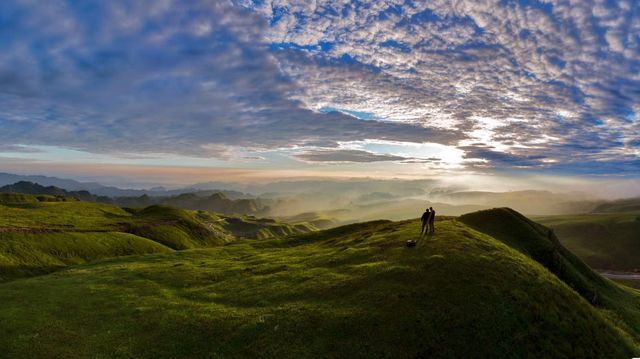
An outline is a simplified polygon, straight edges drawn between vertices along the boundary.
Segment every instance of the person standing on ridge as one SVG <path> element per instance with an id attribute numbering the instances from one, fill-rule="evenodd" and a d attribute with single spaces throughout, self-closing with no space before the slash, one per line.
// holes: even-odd
<path id="1" fill-rule="evenodd" d="M 421 218 L 422 227 L 421 228 L 421 236 L 428 233 L 429 228 L 430 227 L 428 227 L 431 215 L 431 213 L 429 209 L 426 209 Z"/>
<path id="2" fill-rule="evenodd" d="M 430 215 L 428 219 L 428 221 L 429 233 L 433 233 L 435 232 L 435 228 L 434 224 L 435 220 L 435 211 L 431 206 L 429 209 L 430 211 Z"/>

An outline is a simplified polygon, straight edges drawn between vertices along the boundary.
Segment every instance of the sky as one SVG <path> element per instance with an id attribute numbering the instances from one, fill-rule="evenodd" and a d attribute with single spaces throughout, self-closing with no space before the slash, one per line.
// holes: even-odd
<path id="1" fill-rule="evenodd" d="M 4 0 L 0 2 L 0 171 L 103 179 L 136 178 L 153 173 L 153 183 L 226 178 L 284 178 L 313 176 L 408 178 L 471 176 L 572 178 L 617 181 L 640 183 L 640 4 L 635 0 L 605 1 L 585 0 L 367 1 L 199 0 L 77 1 Z"/>

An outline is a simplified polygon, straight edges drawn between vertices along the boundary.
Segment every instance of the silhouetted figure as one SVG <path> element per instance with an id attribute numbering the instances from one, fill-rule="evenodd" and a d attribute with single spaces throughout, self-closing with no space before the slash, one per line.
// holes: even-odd
<path id="1" fill-rule="evenodd" d="M 429 209 L 426 209 L 421 218 L 422 227 L 421 228 L 421 235 L 423 235 L 427 233 L 429 228 L 429 222 L 431 217 L 431 213 Z"/>
<path id="2" fill-rule="evenodd" d="M 430 214 L 428 218 L 428 223 L 429 233 L 434 233 L 435 231 L 435 227 L 434 225 L 436 212 L 435 211 L 431 206 L 429 209 L 430 210 Z"/>

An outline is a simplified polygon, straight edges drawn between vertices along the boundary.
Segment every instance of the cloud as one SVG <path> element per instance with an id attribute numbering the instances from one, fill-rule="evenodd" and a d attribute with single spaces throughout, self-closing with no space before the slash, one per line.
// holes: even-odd
<path id="1" fill-rule="evenodd" d="M 638 154 L 637 110 L 640 91 L 640 42 L 637 36 L 640 30 L 640 5 L 635 1 L 466 1 L 380 1 L 376 2 L 340 1 L 286 1 L 272 0 L 249 6 L 270 20 L 268 39 L 281 45 L 276 55 L 286 73 L 308 86 L 297 98 L 312 108 L 330 107 L 370 113 L 388 121 L 416 124 L 431 128 L 456 128 L 461 147 L 469 149 L 468 156 L 481 155 L 498 167 L 520 162 L 535 166 L 544 166 L 538 159 L 545 155 L 570 162 L 595 156 L 603 160 L 612 151 Z M 503 155 L 485 156 L 484 147 L 492 147 Z M 490 119 L 498 124 L 491 127 L 477 121 L 478 117 Z M 468 148 L 475 141 L 478 149 Z M 577 149 L 572 154 L 565 151 L 570 148 Z"/>
<path id="2" fill-rule="evenodd" d="M 473 166 L 480 167 L 484 167 L 488 166 L 493 167 L 504 168 L 523 167 L 527 168 L 545 165 L 545 160 L 549 160 L 547 156 L 541 155 L 517 156 L 512 154 L 496 151 L 492 148 L 470 147 L 463 148 L 466 152 L 466 159 L 478 159 L 483 160 L 483 162 L 472 164 Z"/>
<path id="3" fill-rule="evenodd" d="M 0 105 L 4 110 L 0 117 L 3 130 L 0 134 L 2 143 L 52 145 L 95 152 L 174 153 L 195 156 L 229 158 L 229 146 L 257 149 L 273 149 L 319 143 L 331 146 L 342 140 L 377 138 L 418 142 L 430 137 L 447 143 L 456 140 L 455 131 L 417 127 L 409 124 L 359 120 L 341 113 L 324 114 L 312 111 L 290 96 L 304 89 L 281 71 L 279 63 L 265 44 L 266 20 L 253 12 L 224 2 L 166 2 L 89 1 L 82 4 L 51 0 L 46 7 L 28 2 L 5 1 L 0 7 L 11 19 L 13 29 L 11 38 L 3 43 L 0 58 Z"/>
<path id="4" fill-rule="evenodd" d="M 399 156 L 384 154 L 377 154 L 366 151 L 358 150 L 343 150 L 340 149 L 336 150 L 321 150 L 307 151 L 303 153 L 297 154 L 293 157 L 309 162 L 368 162 L 391 161 L 400 161 L 409 160 L 409 158 Z"/>
<path id="5" fill-rule="evenodd" d="M 465 150 L 466 165 L 475 168 L 529 167 L 547 169 L 563 164 L 567 171 L 581 172 L 589 162 L 603 171 L 632 168 L 640 156 L 638 112 L 640 108 L 640 5 L 637 1 L 501 0 L 455 1 L 390 0 L 378 1 L 327 0 L 139 1 L 48 1 L 45 6 L 35 1 L 8 0 L 0 3 L 0 22 L 12 31 L 0 39 L 0 142 L 6 145 L 48 145 L 116 155 L 158 153 L 230 159 L 262 151 L 296 149 L 305 161 L 336 158 L 367 162 L 393 156 L 373 151 L 366 154 L 331 150 L 343 142 L 372 140 L 440 144 Z M 348 113 L 368 113 L 367 119 L 358 119 Z M 322 113 L 329 107 L 343 112 Z"/>
<path id="6" fill-rule="evenodd" d="M 44 152 L 41 149 L 25 146 L 20 145 L 4 144 L 0 144 L 0 152 L 7 153 L 40 153 Z"/>

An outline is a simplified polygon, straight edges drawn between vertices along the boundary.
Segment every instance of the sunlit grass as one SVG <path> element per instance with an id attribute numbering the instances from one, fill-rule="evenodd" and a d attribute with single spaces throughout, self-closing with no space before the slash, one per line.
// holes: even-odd
<path id="1" fill-rule="evenodd" d="M 151 358 L 220 357 L 270 357 L 274 358 L 331 357 L 367 358 L 376 357 L 490 357 L 495 358 L 532 357 L 631 357 L 633 345 L 622 318 L 616 323 L 616 314 L 598 310 L 534 260 L 495 239 L 454 220 L 438 222 L 435 236 L 419 240 L 417 248 L 406 248 L 404 242 L 419 235 L 418 221 L 365 223 L 281 240 L 239 241 L 221 247 L 107 260 L 78 266 L 49 275 L 0 284 L 0 348 L 12 358 L 63 357 L 145 357 Z"/>

